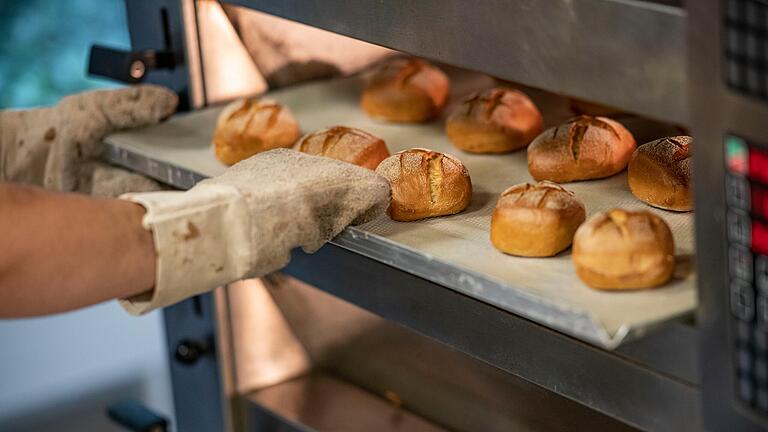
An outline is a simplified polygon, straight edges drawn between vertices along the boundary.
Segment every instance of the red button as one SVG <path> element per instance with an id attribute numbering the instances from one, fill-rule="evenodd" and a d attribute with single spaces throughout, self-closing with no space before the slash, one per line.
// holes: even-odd
<path id="1" fill-rule="evenodd" d="M 754 184 L 751 189 L 751 199 L 752 211 L 756 214 L 760 215 L 768 219 L 768 191 L 762 188 L 756 187 Z"/>
<path id="2" fill-rule="evenodd" d="M 752 250 L 761 254 L 768 254 L 768 227 L 766 224 L 753 220 L 752 223 Z"/>
<path id="3" fill-rule="evenodd" d="M 751 148 L 749 152 L 749 162 L 748 166 L 750 178 L 764 183 L 768 183 L 768 153 L 754 148 Z"/>

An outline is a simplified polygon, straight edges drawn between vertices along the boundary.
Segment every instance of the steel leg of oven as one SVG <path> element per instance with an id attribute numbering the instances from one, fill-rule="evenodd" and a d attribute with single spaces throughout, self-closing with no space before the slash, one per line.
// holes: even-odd
<path id="1" fill-rule="evenodd" d="M 164 319 L 167 343 L 169 350 L 169 361 L 173 392 L 175 412 L 175 430 L 184 431 L 226 431 L 224 406 L 226 399 L 223 394 L 217 354 L 216 319 L 214 295 L 210 293 L 189 299 L 164 309 Z"/>

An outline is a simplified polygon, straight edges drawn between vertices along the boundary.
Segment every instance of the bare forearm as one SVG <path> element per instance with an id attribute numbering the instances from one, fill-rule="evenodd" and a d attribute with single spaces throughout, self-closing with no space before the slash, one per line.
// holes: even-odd
<path id="1" fill-rule="evenodd" d="M 152 289 L 155 275 L 155 253 L 151 234 L 140 225 L 145 210 L 139 205 L 121 200 L 93 198 L 81 195 L 49 192 L 43 189 L 0 183 L 0 317 L 21 317 L 60 312 L 90 305 L 110 299 L 130 296 Z"/>

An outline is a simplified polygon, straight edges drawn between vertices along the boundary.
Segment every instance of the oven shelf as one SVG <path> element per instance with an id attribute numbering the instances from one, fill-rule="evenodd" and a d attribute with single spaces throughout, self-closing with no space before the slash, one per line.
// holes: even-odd
<path id="1" fill-rule="evenodd" d="M 485 73 L 531 86 L 609 105 L 646 116 L 680 124 L 688 123 L 685 29 L 686 16 L 678 1 L 608 0 L 516 0 L 485 0 L 468 6 L 464 0 L 424 0 L 416 2 L 400 2 L 327 0 L 323 1 L 297 0 L 272 1 L 264 0 L 227 0 L 227 3 L 243 6 L 401 51 Z"/>
<path id="2" fill-rule="evenodd" d="M 457 152 L 445 138 L 441 122 L 425 125 L 397 125 L 373 122 L 357 108 L 362 79 L 353 77 L 313 83 L 272 92 L 269 96 L 290 106 L 305 132 L 335 124 L 359 127 L 385 139 L 391 152 L 413 147 L 424 147 L 457 154 L 469 169 L 475 188 L 472 205 L 460 215 L 408 223 L 393 222 L 384 216 L 366 225 L 348 228 L 331 242 L 334 246 L 386 264 L 393 271 L 402 271 L 603 348 L 611 349 L 692 312 L 696 306 L 695 278 L 691 263 L 693 255 L 692 215 L 657 211 L 669 222 L 675 236 L 680 271 L 669 285 L 655 290 L 618 293 L 599 292 L 586 287 L 575 275 L 568 252 L 547 259 L 532 259 L 507 256 L 495 250 L 487 239 L 491 212 L 499 193 L 513 184 L 529 180 L 524 151 L 502 156 L 472 155 Z M 191 187 L 197 180 L 222 173 L 226 167 L 215 159 L 210 148 L 210 140 L 219 108 L 210 108 L 175 117 L 159 126 L 112 135 L 107 140 L 107 158 L 112 162 L 151 176 L 182 189 Z M 616 206 L 643 206 L 628 193 L 624 174 L 607 179 L 567 185 L 586 203 L 588 214 Z M 548 125 L 555 124 L 570 116 L 567 103 L 562 98 L 527 89 L 542 111 Z M 481 75 L 451 69 L 452 100 L 473 90 L 492 85 L 492 80 Z"/>

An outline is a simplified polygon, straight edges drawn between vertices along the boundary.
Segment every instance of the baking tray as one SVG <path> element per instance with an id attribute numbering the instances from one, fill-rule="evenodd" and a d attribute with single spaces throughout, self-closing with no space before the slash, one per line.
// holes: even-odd
<path id="1" fill-rule="evenodd" d="M 268 96 L 290 106 L 305 132 L 337 124 L 361 128 L 385 139 L 391 153 L 413 147 L 422 147 L 454 154 L 468 167 L 473 183 L 473 199 L 468 209 L 457 215 L 406 223 L 392 221 L 386 215 L 368 224 L 348 228 L 331 241 L 336 245 L 426 279 L 601 347 L 612 349 L 664 323 L 690 313 L 696 308 L 693 223 L 693 215 L 652 209 L 636 200 L 627 189 L 625 172 L 604 180 L 571 183 L 567 185 L 586 205 L 588 215 L 615 207 L 640 208 L 656 212 L 669 223 L 675 239 L 678 264 L 674 278 L 663 287 L 651 290 L 624 292 L 602 292 L 588 288 L 575 275 L 569 250 L 550 258 L 523 258 L 504 255 L 493 248 L 489 240 L 490 216 L 498 194 L 511 185 L 532 180 L 528 172 L 525 151 L 504 155 L 473 155 L 457 151 L 445 137 L 442 119 L 426 125 L 391 124 L 372 120 L 361 111 L 358 104 L 363 78 L 351 77 L 311 83 L 270 92 Z M 145 174 L 182 189 L 188 188 L 201 179 L 221 173 L 227 168 L 215 159 L 210 144 L 216 118 L 222 107 L 212 107 L 176 116 L 161 125 L 111 135 L 106 140 L 106 157 L 111 162 Z M 525 89 L 543 112 L 547 126 L 560 122 L 572 115 L 564 98 L 531 89 Z M 451 99 L 454 103 L 467 93 L 493 85 L 491 78 L 473 73 L 454 71 L 451 75 Z"/>

